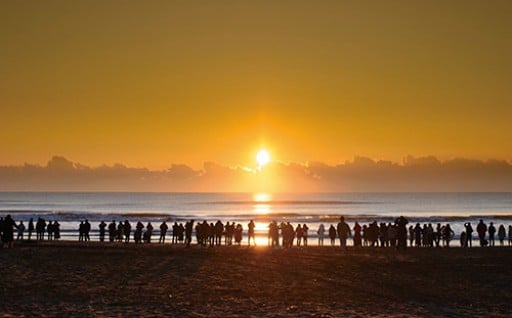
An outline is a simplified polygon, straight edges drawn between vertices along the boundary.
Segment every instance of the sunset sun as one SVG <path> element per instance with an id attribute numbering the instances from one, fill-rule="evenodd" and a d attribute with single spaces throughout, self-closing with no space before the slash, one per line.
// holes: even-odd
<path id="1" fill-rule="evenodd" d="M 260 149 L 262 150 L 259 150 L 256 156 L 256 160 L 260 168 L 266 165 L 270 162 L 270 155 L 268 151 L 264 149 Z"/>

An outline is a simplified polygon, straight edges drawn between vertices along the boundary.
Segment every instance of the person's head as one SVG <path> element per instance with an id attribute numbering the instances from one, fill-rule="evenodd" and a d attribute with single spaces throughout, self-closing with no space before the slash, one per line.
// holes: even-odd
<path id="1" fill-rule="evenodd" d="M 344 216 L 340 216 L 340 222 L 344 222 Z"/>

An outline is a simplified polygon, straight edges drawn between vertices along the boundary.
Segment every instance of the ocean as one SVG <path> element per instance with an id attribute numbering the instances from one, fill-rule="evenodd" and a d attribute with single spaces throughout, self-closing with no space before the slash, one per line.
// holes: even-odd
<path id="1" fill-rule="evenodd" d="M 62 239 L 77 240 L 79 223 L 87 218 L 92 225 L 92 235 L 94 240 L 98 230 L 98 224 L 102 221 L 108 222 L 129 220 L 133 227 L 137 221 L 151 222 L 156 230 L 164 220 L 171 227 L 173 222 L 183 223 L 189 220 L 214 222 L 220 219 L 223 223 L 230 222 L 241 223 L 246 231 L 249 220 L 254 219 L 259 243 L 266 245 L 267 227 L 270 221 L 289 222 L 294 225 L 306 223 L 309 228 L 310 244 L 316 244 L 315 235 L 319 224 L 327 226 L 337 223 L 340 215 L 344 216 L 351 228 L 357 220 L 362 225 L 373 221 L 382 222 L 394 222 L 395 218 L 403 215 L 409 220 L 409 224 L 423 223 L 442 224 L 449 223 L 456 234 L 456 239 L 463 230 L 464 222 L 472 222 L 474 229 L 479 219 L 483 219 L 487 223 L 494 222 L 495 226 L 512 224 L 512 193 L 305 193 L 295 194 L 237 193 L 124 193 L 0 192 L 0 217 L 10 214 L 16 222 L 22 221 L 26 223 L 31 218 L 41 217 L 48 221 L 58 220 L 61 225 Z"/>

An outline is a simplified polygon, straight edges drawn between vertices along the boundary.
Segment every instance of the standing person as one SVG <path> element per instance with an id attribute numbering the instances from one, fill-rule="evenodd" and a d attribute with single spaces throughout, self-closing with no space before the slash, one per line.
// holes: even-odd
<path id="1" fill-rule="evenodd" d="M 84 240 L 88 242 L 89 240 L 90 242 L 90 235 L 91 225 L 86 218 L 84 226 Z"/>
<path id="2" fill-rule="evenodd" d="M 354 243 L 354 247 L 361 247 L 362 245 L 362 240 L 361 231 L 362 229 L 358 222 L 355 222 L 355 224 L 353 228 L 354 234 L 353 239 Z"/>
<path id="3" fill-rule="evenodd" d="M 335 244 L 336 235 L 337 235 L 335 227 L 331 224 L 329 228 L 329 237 L 331 241 L 331 246 L 334 246 Z"/>
<path id="4" fill-rule="evenodd" d="M 146 226 L 146 231 L 143 236 L 144 236 L 144 242 L 147 243 L 151 243 L 151 239 L 153 228 L 151 222 L 147 222 L 149 223 Z"/>
<path id="5" fill-rule="evenodd" d="M 116 231 L 117 229 L 115 220 L 112 220 L 108 227 L 109 235 L 109 240 L 110 242 L 114 242 L 116 238 L 117 231 Z"/>
<path id="6" fill-rule="evenodd" d="M 405 250 L 407 246 L 407 229 L 406 227 L 408 223 L 408 221 L 405 217 L 401 216 L 396 220 L 395 219 L 395 224 L 397 227 L 397 249 L 401 249 L 401 248 Z"/>
<path id="7" fill-rule="evenodd" d="M 509 225 L 508 230 L 508 245 L 511 246 L 512 244 L 512 225 Z"/>
<path id="8" fill-rule="evenodd" d="M 319 246 L 323 246 L 325 233 L 325 229 L 324 224 L 320 224 L 320 225 L 317 231 L 318 239 L 318 244 Z"/>
<path id="9" fill-rule="evenodd" d="M 495 246 L 495 237 L 496 229 L 492 222 L 490 222 L 490 224 L 488 228 L 489 238 L 489 246 Z"/>
<path id="10" fill-rule="evenodd" d="M 470 222 L 468 222 L 464 224 L 465 228 L 466 236 L 466 246 L 468 247 L 472 247 L 472 237 L 473 229 Z"/>
<path id="11" fill-rule="evenodd" d="M 447 247 L 449 247 L 450 242 L 454 234 L 454 232 L 451 228 L 449 224 L 446 224 L 443 228 L 443 235 L 444 245 Z"/>
<path id="12" fill-rule="evenodd" d="M 25 224 L 24 226 L 23 221 L 20 221 L 20 224 L 18 226 L 17 236 L 17 240 L 23 240 L 24 233 L 25 229 Z"/>
<path id="13" fill-rule="evenodd" d="M 131 229 L 131 225 L 128 220 L 125 220 L 123 227 L 122 227 L 125 239 L 125 243 L 129 243 L 130 239 Z"/>
<path id="14" fill-rule="evenodd" d="M 35 229 L 34 225 L 33 218 L 30 218 L 28 228 L 28 240 L 31 240 L 32 233 L 34 230 Z"/>
<path id="15" fill-rule="evenodd" d="M 252 238 L 254 246 L 256 246 L 255 237 L 255 233 L 254 228 L 255 230 L 255 224 L 253 220 L 250 220 L 249 224 L 248 225 L 248 246 L 250 246 L 251 238 Z"/>
<path id="16" fill-rule="evenodd" d="M 295 230 L 296 237 L 297 241 L 297 246 L 301 247 L 300 246 L 302 241 L 303 236 L 303 232 L 302 228 L 300 224 L 298 224 Z"/>
<path id="17" fill-rule="evenodd" d="M 51 221 L 49 221 L 47 228 L 48 238 L 49 242 L 51 240 L 53 240 L 53 235 L 54 231 L 53 222 Z"/>
<path id="18" fill-rule="evenodd" d="M 79 242 L 84 241 L 85 226 L 84 221 L 81 221 L 80 225 L 79 223 Z"/>
<path id="19" fill-rule="evenodd" d="M 480 246 L 482 247 L 488 244 L 487 243 L 485 240 L 485 235 L 487 231 L 487 227 L 483 221 L 481 218 L 477 227 L 477 231 L 479 238 L 480 242 Z"/>
<path id="20" fill-rule="evenodd" d="M 54 226 L 53 224 L 54 230 L 54 239 L 58 240 L 58 238 L 59 240 L 61 236 L 60 233 L 60 223 L 58 221 L 54 221 Z"/>
<path id="21" fill-rule="evenodd" d="M 191 243 L 192 239 L 192 235 L 194 220 L 189 220 L 191 221 L 186 222 L 185 227 L 185 243 L 187 247 L 189 247 Z"/>
<path id="22" fill-rule="evenodd" d="M 340 221 L 337 226 L 338 238 L 339 236 L 340 242 L 340 246 L 344 251 L 346 248 L 347 242 L 347 238 L 351 236 L 351 231 L 348 225 L 344 220 L 344 216 L 340 216 Z"/>
<path id="23" fill-rule="evenodd" d="M 14 239 L 14 233 L 13 228 L 18 228 L 18 227 L 10 215 L 7 215 L 4 220 L 3 220 L 1 229 L 2 231 L 2 243 L 7 245 L 7 247 L 12 247 L 12 243 Z"/>
<path id="24" fill-rule="evenodd" d="M 498 229 L 498 237 L 500 242 L 500 246 L 502 246 L 504 245 L 504 241 L 506 236 L 506 232 L 505 228 L 503 224 L 501 224 Z"/>
<path id="25" fill-rule="evenodd" d="M 159 243 L 165 243 L 165 239 L 166 233 L 168 229 L 168 226 L 165 221 L 160 225 L 160 234 Z"/>
<path id="26" fill-rule="evenodd" d="M 308 233 L 309 227 L 305 224 L 303 224 L 302 230 L 303 238 L 303 242 L 305 247 L 308 246 Z"/>
<path id="27" fill-rule="evenodd" d="M 99 238 L 100 242 L 104 242 L 105 235 L 106 229 L 107 224 L 102 220 L 99 225 Z"/>

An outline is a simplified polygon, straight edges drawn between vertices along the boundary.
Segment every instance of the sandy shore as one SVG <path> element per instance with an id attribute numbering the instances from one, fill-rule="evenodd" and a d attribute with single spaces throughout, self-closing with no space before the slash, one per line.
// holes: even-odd
<path id="1" fill-rule="evenodd" d="M 11 249 L 0 249 L 0 266 L 2 273 L 0 284 L 0 316 L 79 316 L 102 317 L 120 316 L 173 317 L 317 317 L 416 316 L 420 317 L 473 316 L 507 317 L 512 310 L 512 248 L 434 249 L 411 249 L 399 253 L 394 250 L 374 248 L 350 249 L 346 253 L 331 247 L 294 248 L 287 250 L 266 248 L 230 247 L 211 248 L 164 246 L 113 245 L 94 243 L 84 246 L 74 242 L 23 244 Z"/>

